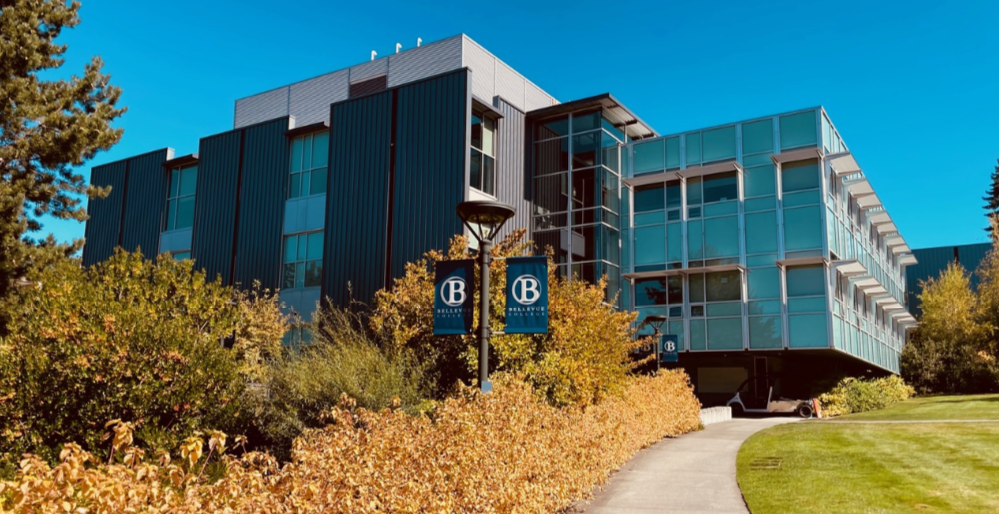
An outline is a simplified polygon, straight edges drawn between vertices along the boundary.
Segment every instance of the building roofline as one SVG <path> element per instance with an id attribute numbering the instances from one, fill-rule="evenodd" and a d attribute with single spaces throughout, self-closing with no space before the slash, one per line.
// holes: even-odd
<path id="1" fill-rule="evenodd" d="M 619 111 L 618 115 L 624 119 L 623 129 L 628 130 L 630 137 L 635 140 L 657 137 L 655 130 L 647 124 L 632 111 L 610 93 L 604 93 L 559 104 L 552 106 L 534 110 L 527 113 L 528 117 L 538 119 L 556 116 L 579 110 L 598 106 Z M 629 127 L 638 126 L 637 136 L 632 136 Z"/>

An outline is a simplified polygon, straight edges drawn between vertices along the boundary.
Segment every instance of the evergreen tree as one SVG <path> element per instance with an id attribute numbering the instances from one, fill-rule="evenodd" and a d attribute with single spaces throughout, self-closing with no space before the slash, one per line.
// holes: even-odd
<path id="1" fill-rule="evenodd" d="M 23 282 L 33 262 L 48 262 L 70 255 L 82 246 L 82 240 L 70 245 L 58 245 L 51 237 L 44 241 L 32 240 L 29 235 L 42 229 L 39 218 L 46 215 L 61 219 L 86 220 L 86 213 L 81 204 L 84 193 L 93 197 L 106 196 L 108 189 L 88 187 L 82 176 L 74 173 L 72 167 L 81 165 L 101 150 L 106 150 L 119 141 L 123 131 L 110 126 L 126 109 L 115 107 L 121 90 L 108 84 L 109 77 L 101 73 L 102 60 L 95 56 L 84 68 L 82 76 L 74 76 L 67 80 L 43 80 L 38 74 L 61 67 L 66 46 L 55 43 L 63 28 L 72 28 L 79 23 L 79 2 L 68 3 L 63 0 L 0 0 L 0 155 L 0 303 L 7 299 L 15 285 Z M 0 311 L 0 335 L 6 327 L 5 317 Z"/>
<path id="2" fill-rule="evenodd" d="M 999 164 L 997 164 L 990 176 L 991 182 L 986 195 L 982 198 L 985 203 L 983 207 L 986 211 L 986 215 L 990 220 L 996 218 L 999 213 Z M 993 230 L 991 221 L 985 230 L 991 234 Z"/>

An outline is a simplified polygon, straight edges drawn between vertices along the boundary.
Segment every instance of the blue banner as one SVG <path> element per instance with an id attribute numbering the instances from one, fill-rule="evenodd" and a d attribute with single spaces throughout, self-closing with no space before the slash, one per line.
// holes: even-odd
<path id="1" fill-rule="evenodd" d="M 472 333 L 474 306 L 473 284 L 474 280 L 474 259 L 462 260 L 440 261 L 435 264 L 434 325 L 434 335 L 463 335 Z"/>
<path id="2" fill-rule="evenodd" d="M 506 322 L 505 333 L 548 333 L 548 289 L 547 256 L 534 256 L 532 257 L 507 258 L 507 269 Z"/>
<path id="3" fill-rule="evenodd" d="M 668 362 L 673 363 L 678 362 L 678 335 L 665 335 L 661 335 L 660 348 L 660 354 L 662 362 Z"/>

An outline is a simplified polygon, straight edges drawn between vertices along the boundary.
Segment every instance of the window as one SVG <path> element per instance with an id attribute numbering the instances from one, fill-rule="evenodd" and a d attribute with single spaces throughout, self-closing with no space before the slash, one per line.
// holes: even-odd
<path id="1" fill-rule="evenodd" d="M 288 197 L 289 199 L 327 193 L 328 139 L 329 135 L 327 131 L 323 131 L 294 138 L 292 142 Z"/>
<path id="2" fill-rule="evenodd" d="M 470 182 L 471 187 L 490 195 L 495 195 L 495 140 L 496 124 L 495 120 L 485 116 L 480 112 L 475 112 L 472 119 Z"/>
<path id="3" fill-rule="evenodd" d="M 817 142 L 815 110 L 786 116 L 781 116 L 779 122 L 781 151 L 786 151 L 787 149 L 808 146 L 816 146 Z"/>
<path id="4" fill-rule="evenodd" d="M 191 252 L 189 251 L 182 251 L 180 252 L 175 252 L 171 254 L 171 255 L 174 259 L 179 261 L 184 260 L 190 259 L 191 257 Z"/>
<path id="5" fill-rule="evenodd" d="M 322 230 L 314 232 L 285 236 L 284 241 L 284 259 L 282 288 L 287 289 L 292 289 L 308 287 L 316 287 L 321 285 L 322 273 L 323 237 Z"/>
<path id="6" fill-rule="evenodd" d="M 167 201 L 167 213 L 164 227 L 164 231 L 192 228 L 193 224 L 197 178 L 197 166 L 191 166 L 171 170 L 170 185 Z"/>

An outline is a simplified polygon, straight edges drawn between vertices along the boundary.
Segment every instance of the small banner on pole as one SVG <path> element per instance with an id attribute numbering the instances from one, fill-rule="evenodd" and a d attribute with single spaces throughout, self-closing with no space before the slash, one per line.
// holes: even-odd
<path id="1" fill-rule="evenodd" d="M 663 362 L 673 363 L 678 362 L 678 335 L 669 335 L 665 334 L 661 336 L 661 350 L 660 354 Z"/>
<path id="2" fill-rule="evenodd" d="M 435 268 L 434 335 L 461 335 L 470 334 L 472 330 L 474 307 L 474 298 L 472 284 L 474 280 L 474 261 L 469 259 L 436 262 Z"/>
<path id="3" fill-rule="evenodd" d="M 507 259 L 507 288 L 505 333 L 548 333 L 548 289 L 547 256 L 533 256 L 531 257 L 512 257 Z"/>

